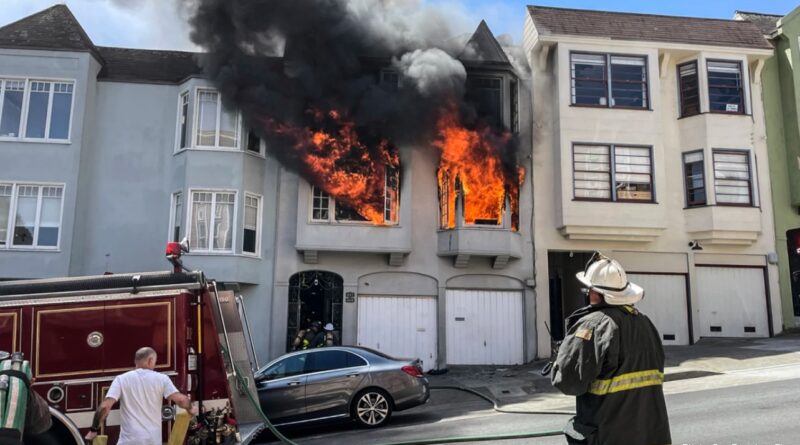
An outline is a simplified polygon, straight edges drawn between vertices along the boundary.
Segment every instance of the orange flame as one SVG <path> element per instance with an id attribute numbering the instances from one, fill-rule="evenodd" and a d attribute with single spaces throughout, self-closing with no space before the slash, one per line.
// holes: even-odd
<path id="1" fill-rule="evenodd" d="M 508 225 L 515 231 L 518 227 L 519 190 L 525 171 L 521 168 L 517 169 L 516 175 L 509 175 L 502 162 L 500 150 L 510 142 L 512 136 L 507 132 L 497 134 L 487 127 L 474 130 L 463 127 L 454 106 L 444 109 L 437 123 L 438 137 L 433 143 L 441 152 L 440 166 L 437 172 L 440 195 L 441 216 L 440 227 L 445 228 L 454 228 L 456 224 L 458 196 L 462 197 L 460 203 L 463 207 L 463 220 L 465 224 L 503 225 L 504 210 L 508 201 L 511 218 Z"/>
<path id="2" fill-rule="evenodd" d="M 396 150 L 385 138 L 371 146 L 362 142 L 353 122 L 345 118 L 341 112 L 334 110 L 323 112 L 319 110 L 309 110 L 318 129 L 313 130 L 307 127 L 296 127 L 268 119 L 264 121 L 269 131 L 288 138 L 292 143 L 296 158 L 301 161 L 301 174 L 336 200 L 337 205 L 344 205 L 351 208 L 368 221 L 377 224 L 387 224 L 385 216 L 387 212 L 385 190 L 388 175 L 396 174 L 399 168 L 399 158 Z"/>

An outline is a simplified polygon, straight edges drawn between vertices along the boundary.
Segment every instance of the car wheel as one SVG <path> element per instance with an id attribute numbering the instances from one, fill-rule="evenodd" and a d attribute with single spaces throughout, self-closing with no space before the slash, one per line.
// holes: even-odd
<path id="1" fill-rule="evenodd" d="M 383 391 L 379 389 L 369 389 L 360 393 L 354 398 L 353 407 L 353 417 L 362 427 L 373 428 L 384 425 L 390 418 L 393 410 L 391 398 Z"/>

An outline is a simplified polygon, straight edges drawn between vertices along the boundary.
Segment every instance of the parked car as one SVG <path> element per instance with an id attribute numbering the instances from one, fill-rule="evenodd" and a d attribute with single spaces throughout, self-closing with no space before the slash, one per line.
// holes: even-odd
<path id="1" fill-rule="evenodd" d="M 319 421 L 354 420 L 362 426 L 372 428 L 386 424 L 394 411 L 400 411 L 426 403 L 430 396 L 429 384 L 422 371 L 418 361 L 398 360 L 372 350 L 360 347 L 328 347 L 289 353 L 274 360 L 255 373 L 261 408 L 274 425 L 291 425 Z"/>

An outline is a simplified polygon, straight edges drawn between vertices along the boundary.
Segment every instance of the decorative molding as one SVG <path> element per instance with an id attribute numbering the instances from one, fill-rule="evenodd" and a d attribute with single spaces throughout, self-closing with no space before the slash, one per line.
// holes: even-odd
<path id="1" fill-rule="evenodd" d="M 572 240 L 614 241 L 640 243 L 652 242 L 657 239 L 665 229 L 664 227 L 632 227 L 610 226 L 585 226 L 567 225 L 559 228 L 559 232 L 567 239 Z"/>
<path id="2" fill-rule="evenodd" d="M 752 76 L 752 80 L 753 84 L 757 85 L 761 85 L 761 73 L 765 64 L 765 59 L 758 58 L 753 65 Z"/>

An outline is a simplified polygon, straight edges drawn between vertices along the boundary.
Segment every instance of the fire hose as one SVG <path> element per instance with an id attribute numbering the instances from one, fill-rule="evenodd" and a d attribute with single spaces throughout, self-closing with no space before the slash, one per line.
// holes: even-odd
<path id="1" fill-rule="evenodd" d="M 404 441 L 390 442 L 377 445 L 408 445 L 431 444 L 440 444 L 466 442 L 474 442 L 494 440 L 505 440 L 557 436 L 564 434 L 562 429 L 550 430 L 490 435 L 457 436 L 438 438 L 423 438 Z M 299 445 L 285 436 L 272 424 L 258 402 L 250 391 L 248 386 L 225 347 L 221 346 L 223 354 L 228 356 L 234 368 L 236 379 L 249 400 L 261 417 L 272 434 L 285 445 Z M 518 414 L 538 414 L 575 415 L 573 411 L 541 411 L 505 410 L 499 407 L 495 400 L 477 391 L 468 388 L 457 386 L 432 386 L 431 390 L 454 390 L 463 391 L 477 396 L 493 404 L 494 410 L 501 413 Z"/>
<path id="2" fill-rule="evenodd" d="M 16 352 L 10 355 L 6 352 L 2 352 L 0 367 L 0 431 L 5 439 L 18 438 L 21 445 L 22 437 L 25 427 L 27 403 L 30 390 L 28 386 L 31 378 L 31 371 L 29 362 L 23 359 L 22 353 Z"/>

